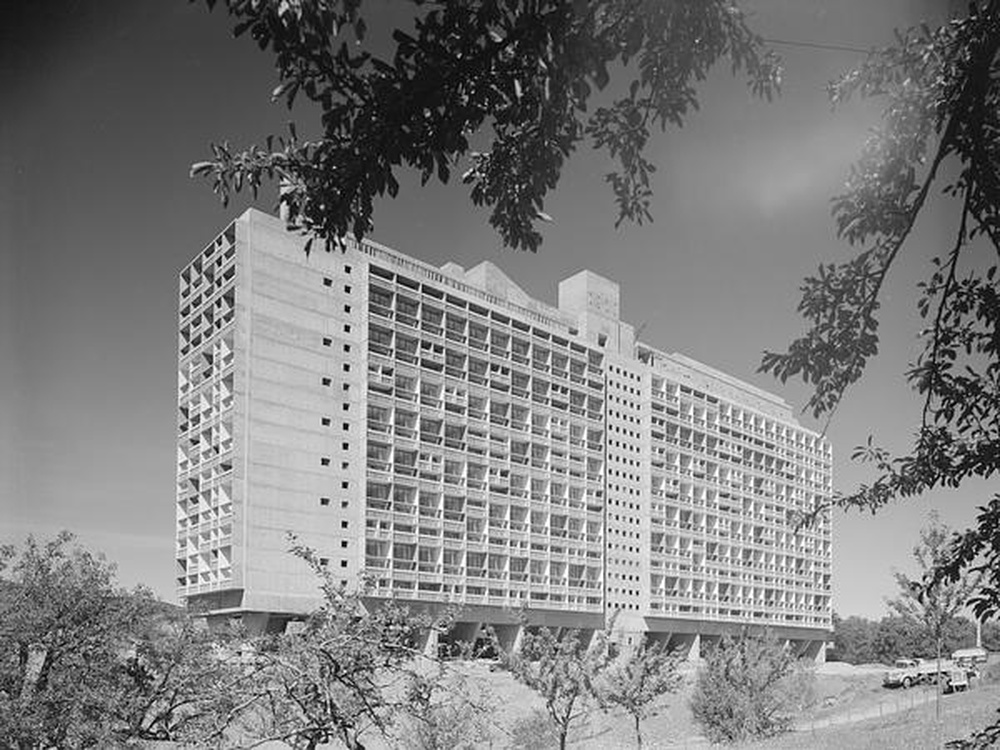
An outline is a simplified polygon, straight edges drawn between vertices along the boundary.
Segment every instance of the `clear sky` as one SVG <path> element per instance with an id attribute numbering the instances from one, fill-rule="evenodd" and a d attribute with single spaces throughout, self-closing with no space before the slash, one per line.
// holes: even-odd
<path id="1" fill-rule="evenodd" d="M 212 140 L 244 145 L 282 129 L 288 113 L 268 100 L 275 81 L 272 61 L 248 39 L 232 40 L 226 17 L 199 4 L 145 0 L 10 4 L 0 36 L 0 83 L 5 96 L 0 115 L 0 542 L 69 529 L 116 561 L 123 584 L 142 582 L 172 600 L 176 324 L 176 274 L 228 221 L 250 204 L 246 198 L 223 210 L 205 183 L 188 179 L 189 164 L 206 158 Z M 835 239 L 829 207 L 874 120 L 874 109 L 858 105 L 831 113 L 824 84 L 858 57 L 849 52 L 776 45 L 785 59 L 784 94 L 772 105 L 756 101 L 721 68 L 700 90 L 701 109 L 682 130 L 671 129 L 650 144 L 656 171 L 653 225 L 614 230 L 614 204 L 602 178 L 609 165 L 584 147 L 572 161 L 545 209 L 556 221 L 544 228 L 545 244 L 537 255 L 504 251 L 461 185 L 420 187 L 412 175 L 403 175 L 401 197 L 377 207 L 375 239 L 431 263 L 495 261 L 533 296 L 554 301 L 558 281 L 585 267 L 620 282 L 625 318 L 644 327 L 642 338 L 665 350 L 679 351 L 803 405 L 807 393 L 798 385 L 783 386 L 755 372 L 763 348 L 782 349 L 803 327 L 795 312 L 799 283 L 821 263 L 847 258 L 849 249 Z M 887 288 L 880 356 L 837 414 L 828 432 L 835 451 L 835 485 L 848 491 L 867 475 L 848 458 L 872 431 L 890 448 L 904 450 L 917 424 L 918 402 L 901 377 L 919 329 L 912 288 L 955 226 L 954 211 L 933 203 Z M 953 527 L 969 523 L 988 488 L 981 484 L 896 505 L 874 515 L 835 514 L 834 607 L 840 614 L 883 615 L 884 597 L 895 594 L 891 570 L 910 570 L 910 550 L 932 507 Z M 767 38 L 865 48 L 892 40 L 892 30 L 942 12 L 934 0 L 744 0 L 755 28 Z M 371 26 L 384 25 L 388 0 L 373 0 Z M 273 192 L 256 204 L 270 211 Z M 296 115 L 308 127 L 310 110 Z"/>

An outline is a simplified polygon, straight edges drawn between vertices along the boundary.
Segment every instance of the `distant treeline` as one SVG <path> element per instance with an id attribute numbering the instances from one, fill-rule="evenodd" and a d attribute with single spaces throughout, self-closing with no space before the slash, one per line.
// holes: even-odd
<path id="1" fill-rule="evenodd" d="M 888 615 L 877 621 L 857 616 L 843 618 L 835 613 L 833 617 L 834 635 L 834 648 L 827 650 L 827 661 L 840 661 L 853 664 L 876 663 L 890 663 L 898 658 L 907 657 L 930 658 L 936 656 L 936 645 L 932 634 L 926 626 L 896 615 Z M 964 617 L 957 617 L 946 625 L 942 646 L 942 655 L 949 655 L 955 650 L 976 645 L 976 627 L 974 622 Z M 1000 623 L 991 621 L 982 625 L 982 646 L 990 651 L 1000 651 Z"/>

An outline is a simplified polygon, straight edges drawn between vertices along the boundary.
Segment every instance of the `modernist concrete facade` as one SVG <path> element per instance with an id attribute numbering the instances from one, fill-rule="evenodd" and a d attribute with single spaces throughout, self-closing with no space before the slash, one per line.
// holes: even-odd
<path id="1" fill-rule="evenodd" d="M 318 604 L 316 580 L 289 550 L 289 532 L 317 552 L 334 577 L 354 586 L 366 574 L 375 582 L 374 594 L 429 606 L 462 605 L 463 638 L 485 623 L 499 625 L 502 638 L 517 638 L 516 612 L 526 605 L 536 623 L 597 629 L 617 610 L 616 627 L 627 642 L 644 633 L 692 648 L 742 625 L 767 625 L 819 658 L 830 627 L 831 528 L 828 521 L 795 533 L 796 513 L 811 510 L 831 493 L 831 450 L 825 440 L 799 425 L 781 399 L 680 355 L 667 354 L 634 339 L 634 328 L 620 319 L 619 285 L 585 270 L 561 282 L 557 307 L 533 300 L 489 261 L 467 271 L 452 263 L 438 269 L 371 242 L 305 256 L 301 238 L 287 233 L 279 219 L 248 210 L 181 271 L 177 515 L 177 585 L 180 598 L 219 617 L 238 616 L 275 628 Z"/>

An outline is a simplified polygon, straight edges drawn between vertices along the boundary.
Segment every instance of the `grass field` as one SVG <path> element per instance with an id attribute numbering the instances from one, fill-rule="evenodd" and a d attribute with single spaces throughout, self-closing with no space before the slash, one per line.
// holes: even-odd
<path id="1" fill-rule="evenodd" d="M 891 690 L 881 687 L 882 667 L 860 668 L 832 664 L 819 667 L 810 683 L 797 686 L 797 695 L 804 707 L 795 717 L 795 730 L 769 740 L 738 746 L 738 750 L 929 750 L 942 748 L 947 740 L 959 738 L 992 722 L 1000 705 L 1000 682 L 975 684 L 969 692 L 941 697 L 941 719 L 936 718 L 933 687 Z M 452 667 L 472 680 L 477 686 L 485 686 L 495 709 L 491 717 L 491 740 L 481 745 L 492 750 L 514 747 L 547 750 L 557 746 L 539 725 L 519 735 L 523 742 L 514 745 L 517 725 L 545 708 L 538 697 L 503 671 L 491 671 L 487 662 L 454 662 Z M 680 692 L 657 703 L 654 714 L 643 723 L 644 747 L 650 750 L 704 749 L 713 747 L 701 736 L 688 705 L 694 678 L 694 668 L 686 667 L 686 683 Z M 616 750 L 637 747 L 631 718 L 621 712 L 606 713 L 594 707 L 575 723 L 568 742 L 574 750 Z M 387 742 L 375 734 L 366 734 L 365 743 L 370 750 L 392 750 L 406 744 Z M 287 747 L 280 743 L 273 743 L 268 750 Z"/>
<path id="2" fill-rule="evenodd" d="M 1000 701 L 1000 685 L 986 685 L 964 694 L 942 697 L 942 718 L 936 719 L 934 702 L 930 701 L 915 709 L 903 711 L 888 716 L 832 726 L 814 731 L 799 731 L 770 740 L 745 746 L 757 750 L 928 750 L 942 748 L 946 741 L 966 736 L 974 729 L 983 727 L 995 720 Z"/>
<path id="3" fill-rule="evenodd" d="M 884 689 L 881 685 L 882 668 L 854 668 L 837 665 L 821 666 L 802 701 L 809 705 L 795 718 L 796 731 L 765 741 L 741 746 L 753 750 L 901 750 L 920 750 L 943 747 L 946 740 L 960 737 L 991 722 L 1000 706 L 1000 684 L 979 684 L 966 693 L 941 697 L 942 718 L 936 719 L 933 687 L 915 688 L 908 691 Z M 692 671 L 683 690 L 657 704 L 655 713 L 642 724 L 646 748 L 710 748 L 691 716 L 688 701 L 694 676 Z M 541 701 L 503 672 L 490 672 L 485 664 L 468 664 L 462 670 L 487 682 L 499 708 L 495 715 L 493 748 L 509 747 L 511 729 L 534 711 L 543 710 Z M 636 747 L 630 718 L 620 712 L 607 713 L 594 709 L 578 722 L 570 735 L 570 746 L 582 750 L 612 750 Z M 534 747 L 541 749 L 553 746 L 540 735 Z"/>

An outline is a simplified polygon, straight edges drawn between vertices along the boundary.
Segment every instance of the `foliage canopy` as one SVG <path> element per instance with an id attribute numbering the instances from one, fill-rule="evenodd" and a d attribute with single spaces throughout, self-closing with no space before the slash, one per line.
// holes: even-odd
<path id="1" fill-rule="evenodd" d="M 784 380 L 799 376 L 814 388 L 808 406 L 816 417 L 832 415 L 850 385 L 858 380 L 878 347 L 878 318 L 885 280 L 896 263 L 935 186 L 959 208 L 953 244 L 935 257 L 928 278 L 919 284 L 916 309 L 927 324 L 920 334 L 922 350 L 905 374 L 924 402 L 912 451 L 896 458 L 871 440 L 854 451 L 854 459 L 872 464 L 878 479 L 836 499 L 837 505 L 875 510 L 896 499 L 911 497 L 938 487 L 956 487 L 969 477 L 992 477 L 1000 467 L 1000 305 L 996 277 L 1000 238 L 1000 75 L 1000 0 L 982 0 L 969 4 L 969 13 L 933 29 L 923 25 L 898 34 L 895 45 L 871 53 L 865 61 L 830 86 L 831 101 L 838 105 L 857 95 L 885 100 L 882 125 L 874 130 L 850 175 L 846 191 L 834 199 L 833 211 L 840 236 L 858 249 L 854 257 L 843 263 L 822 266 L 816 276 L 806 279 L 798 309 L 810 326 L 784 353 L 766 352 L 760 368 Z M 975 525 L 953 547 L 933 576 L 958 580 L 970 566 L 984 577 L 975 610 L 982 618 L 1000 609 L 1000 494 L 985 505 Z"/>
<path id="2" fill-rule="evenodd" d="M 142 618 L 147 601 L 142 595 L 134 597 L 114 586 L 114 568 L 102 559 L 72 544 L 72 535 L 64 533 L 42 544 L 30 536 L 20 549 L 13 546 L 0 547 L 0 744 L 12 747 L 80 747 L 112 741 L 115 730 L 105 716 L 120 679 L 122 659 L 119 654 L 130 645 L 129 638 Z"/>
<path id="3" fill-rule="evenodd" d="M 248 32 L 261 49 L 274 53 L 279 79 L 272 97 L 291 106 L 302 95 L 320 110 L 320 132 L 314 139 L 300 139 L 293 125 L 288 135 L 236 152 L 225 143 L 212 146 L 212 160 L 193 165 L 192 174 L 210 176 L 223 202 L 245 187 L 256 193 L 266 179 L 279 181 L 279 205 L 290 227 L 310 232 L 330 243 L 352 233 L 359 238 L 371 231 L 375 197 L 398 192 L 397 168 L 416 168 L 423 183 L 435 177 L 446 183 L 461 159 L 468 158 L 462 181 L 470 186 L 472 203 L 490 209 L 490 223 L 509 247 L 536 250 L 543 241 L 536 222 L 547 219 L 543 200 L 556 186 L 566 160 L 587 139 L 615 163 L 606 177 L 618 207 L 618 222 L 650 220 L 650 177 L 656 167 L 643 155 L 653 128 L 680 124 L 697 103 L 695 87 L 718 60 L 728 60 L 734 73 L 744 73 L 754 94 L 770 98 L 779 83 L 779 66 L 730 0 L 543 0 L 526 4 L 512 0 L 410 0 L 412 27 L 394 29 L 387 50 L 371 42 L 361 0 L 205 0 L 209 8 L 222 4 L 233 18 L 237 36 Z M 594 104 L 603 90 L 615 91 L 612 101 Z M 613 76 L 623 79 L 609 89 Z"/>
<path id="4" fill-rule="evenodd" d="M 891 664 L 895 659 L 903 657 L 932 658 L 936 653 L 936 640 L 923 623 L 903 618 L 896 614 L 886 616 L 877 621 L 857 616 L 841 618 L 835 613 L 833 620 L 833 648 L 827 651 L 827 660 L 844 662 L 857 665 L 874 663 Z M 950 654 L 959 649 L 976 645 L 976 625 L 966 617 L 959 616 L 950 620 L 944 628 L 941 645 L 943 654 Z M 991 651 L 1000 649 L 1000 626 L 995 622 L 987 622 L 982 627 L 982 641 L 984 648 Z"/>
<path id="5" fill-rule="evenodd" d="M 876 511 L 890 502 L 941 487 L 955 487 L 972 477 L 991 478 L 1000 470 L 1000 292 L 996 276 L 1000 246 L 1000 0 L 972 0 L 964 13 L 933 29 L 925 24 L 896 34 L 895 44 L 876 51 L 830 86 L 830 98 L 836 106 L 858 96 L 885 101 L 881 126 L 874 130 L 851 172 L 845 192 L 834 198 L 833 211 L 839 235 L 857 250 L 849 261 L 821 266 L 817 274 L 805 280 L 798 309 L 808 324 L 807 332 L 782 353 L 766 352 L 760 367 L 783 380 L 800 376 L 813 390 L 808 406 L 816 417 L 831 416 L 848 388 L 862 377 L 879 344 L 879 316 L 887 277 L 898 264 L 933 191 L 939 191 L 958 209 L 952 243 L 940 249 L 916 295 L 917 312 L 924 321 L 919 354 L 904 374 L 922 398 L 920 421 L 911 450 L 897 457 L 870 440 L 854 452 L 854 458 L 872 465 L 877 479 L 835 499 L 838 506 Z M 970 528 L 952 539 L 913 597 L 923 602 L 934 588 L 978 575 L 979 589 L 971 601 L 980 620 L 1000 612 L 1000 495 L 993 495 Z"/>
<path id="6" fill-rule="evenodd" d="M 224 732 L 231 707 L 230 697 L 244 678 L 217 655 L 218 638 L 193 626 L 186 615 L 156 601 L 144 590 L 129 592 L 116 587 L 114 565 L 76 545 L 72 535 L 65 531 L 46 543 L 29 537 L 23 545 L 0 547 L 0 744 L 4 747 L 113 747 L 145 740 L 203 742 Z"/>

